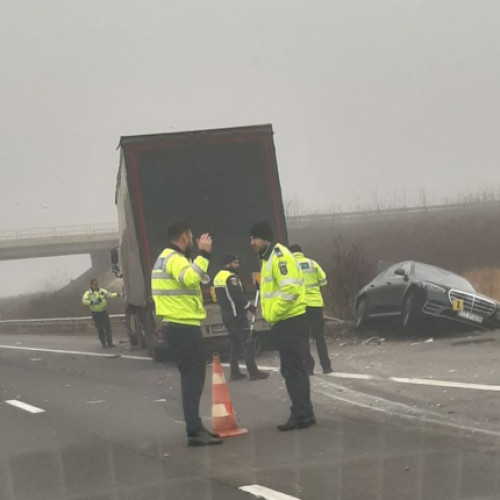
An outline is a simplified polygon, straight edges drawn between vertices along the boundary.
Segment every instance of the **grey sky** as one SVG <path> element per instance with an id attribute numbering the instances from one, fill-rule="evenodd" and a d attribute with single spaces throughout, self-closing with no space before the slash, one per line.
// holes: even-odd
<path id="1" fill-rule="evenodd" d="M 283 192 L 286 198 L 299 197 L 308 208 L 321 209 L 334 206 L 349 209 L 372 204 L 375 195 L 382 199 L 404 195 L 411 203 L 424 188 L 431 201 L 497 185 L 500 154 L 500 3 L 495 0 L 413 0 L 339 0 L 299 2 L 294 0 L 211 1 L 148 1 L 142 2 L 53 0 L 49 1 L 3 1 L 0 19 L 0 169 L 0 229 L 115 221 L 113 198 L 118 157 L 115 149 L 120 135 L 162 132 L 271 122 L 274 127 Z M 28 268 L 31 263 L 1 263 L 1 269 Z M 0 296 L 8 281 L 2 280 Z"/>

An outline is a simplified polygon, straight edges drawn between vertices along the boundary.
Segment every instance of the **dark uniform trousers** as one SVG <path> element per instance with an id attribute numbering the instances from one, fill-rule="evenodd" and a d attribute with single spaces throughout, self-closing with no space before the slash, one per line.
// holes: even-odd
<path id="1" fill-rule="evenodd" d="M 188 436 L 193 435 L 200 431 L 203 427 L 199 412 L 200 400 L 204 385 L 206 372 L 206 358 L 201 328 L 196 326 L 184 325 L 173 323 L 163 323 L 162 334 L 164 339 L 172 353 L 180 374 L 181 380 L 181 388 L 184 416 L 186 423 L 186 429 Z"/>
<path id="2" fill-rule="evenodd" d="M 304 364 L 302 351 L 304 340 L 307 336 L 307 320 L 305 314 L 276 323 L 273 327 L 274 339 L 276 347 L 279 353 L 281 366 L 281 373 L 285 380 L 288 393 L 292 402 L 292 415 L 300 419 L 309 418 L 313 412 L 310 396 L 310 381 Z"/>
<path id="3" fill-rule="evenodd" d="M 258 369 L 255 360 L 255 345 L 250 336 L 250 328 L 248 320 L 245 316 L 241 317 L 223 318 L 224 324 L 228 330 L 230 343 L 230 366 L 231 374 L 234 375 L 241 373 L 238 364 L 242 350 L 244 357 L 248 372 L 251 375 L 257 373 Z"/>
<path id="4" fill-rule="evenodd" d="M 324 371 L 328 371 L 331 370 L 331 362 L 329 358 L 327 346 L 324 333 L 324 320 L 322 307 L 309 307 L 308 305 L 306 314 L 310 334 L 315 341 L 321 365 Z M 306 369 L 308 373 L 312 373 L 314 370 L 315 361 L 310 352 L 309 339 L 309 335 L 304 346 L 304 354 Z"/>
<path id="5" fill-rule="evenodd" d="M 109 316 L 107 310 L 103 310 L 105 311 L 92 312 L 92 315 L 95 326 L 98 331 L 99 338 L 103 347 L 112 345 L 112 334 L 110 321 Z"/>

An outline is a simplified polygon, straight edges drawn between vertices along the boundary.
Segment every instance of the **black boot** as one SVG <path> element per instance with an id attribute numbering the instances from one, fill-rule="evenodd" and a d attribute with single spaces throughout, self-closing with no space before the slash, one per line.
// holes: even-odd
<path id="1" fill-rule="evenodd" d="M 285 424 L 281 424 L 277 426 L 278 430 L 283 431 L 289 431 L 299 429 L 310 428 L 313 423 L 311 418 L 299 418 L 293 415 L 291 415 L 289 419 Z"/>
<path id="2" fill-rule="evenodd" d="M 215 435 L 204 428 L 196 433 L 192 435 L 188 436 L 188 447 L 195 447 L 204 446 L 217 445 L 222 444 L 222 440 L 217 437 L 214 437 Z"/>

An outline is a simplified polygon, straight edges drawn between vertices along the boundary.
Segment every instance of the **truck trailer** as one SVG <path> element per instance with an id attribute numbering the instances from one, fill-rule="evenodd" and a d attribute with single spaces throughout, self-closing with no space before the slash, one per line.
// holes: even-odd
<path id="1" fill-rule="evenodd" d="M 151 293 L 150 277 L 152 268 L 158 256 L 168 243 L 166 236 L 167 225 L 174 220 L 182 220 L 191 224 L 195 237 L 207 231 L 213 236 L 214 248 L 208 272 L 212 279 L 220 268 L 224 254 L 231 253 L 239 256 L 241 266 L 240 277 L 250 300 L 255 294 L 259 262 L 249 245 L 249 229 L 254 222 L 265 219 L 273 224 L 278 242 L 287 243 L 287 232 L 271 124 L 252 126 L 161 134 L 120 137 L 120 158 L 115 197 L 118 215 L 119 247 L 112 253 L 113 269 L 118 276 L 122 276 L 127 325 L 131 344 L 146 348 L 153 359 L 162 360 L 168 350 L 161 337 L 159 321 L 155 317 Z M 214 302 L 209 285 L 202 288 L 207 315 L 202 324 L 202 332 L 207 343 L 218 350 L 221 342 L 227 342 L 228 334 L 222 322 L 218 305 Z M 256 323 L 257 338 L 262 340 L 269 328 L 259 317 Z"/>

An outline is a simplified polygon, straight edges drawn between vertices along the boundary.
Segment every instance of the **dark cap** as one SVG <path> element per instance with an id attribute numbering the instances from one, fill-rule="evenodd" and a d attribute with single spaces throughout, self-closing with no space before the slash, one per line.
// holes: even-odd
<path id="1" fill-rule="evenodd" d="M 255 238 L 259 238 L 266 241 L 274 241 L 274 234 L 273 230 L 271 226 L 267 221 L 263 220 L 263 221 L 258 222 L 251 227 L 249 234 L 250 236 Z"/>
<path id="2" fill-rule="evenodd" d="M 226 254 L 223 259 L 222 264 L 225 265 L 229 264 L 237 260 L 238 260 L 238 256 L 237 256 L 234 254 Z"/>
<path id="3" fill-rule="evenodd" d="M 301 246 L 297 244 L 294 244 L 290 246 L 289 249 L 292 253 L 301 252 L 302 252 L 302 250 Z"/>

